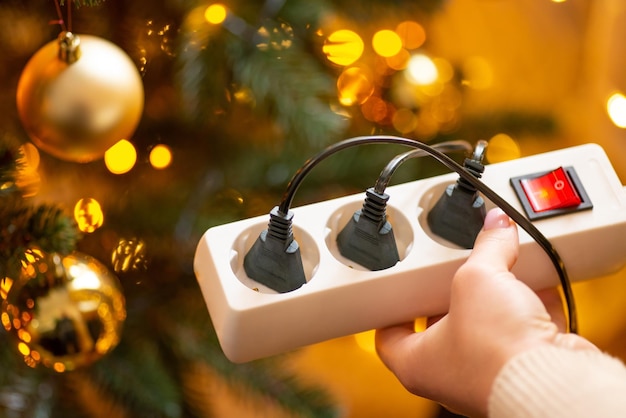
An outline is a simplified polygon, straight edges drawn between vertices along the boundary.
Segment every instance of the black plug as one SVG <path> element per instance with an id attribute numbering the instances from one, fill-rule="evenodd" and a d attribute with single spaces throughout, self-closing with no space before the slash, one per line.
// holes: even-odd
<path id="1" fill-rule="evenodd" d="M 246 255 L 243 263 L 246 274 L 252 279 L 282 294 L 299 288 L 306 282 L 299 246 L 293 235 L 292 228 L 293 213 L 290 211 L 286 214 L 281 213 L 275 206 L 270 213 L 270 221 L 267 229 L 262 232 Z"/>
<path id="2" fill-rule="evenodd" d="M 449 185 L 442 196 L 428 214 L 427 219 L 428 225 L 433 233 L 461 247 L 468 249 L 473 248 L 475 240 L 484 223 L 486 212 L 484 199 L 479 195 L 476 188 L 461 176 L 455 184 Z M 466 158 L 464 162 L 464 168 L 478 179 L 484 171 L 482 160 L 486 145 L 486 141 L 479 141 L 472 158 Z"/>
<path id="3" fill-rule="evenodd" d="M 340 253 L 345 257 L 373 271 L 385 269 L 394 266 L 399 260 L 399 256 L 391 224 L 386 219 L 386 204 L 390 195 L 376 193 L 373 187 L 366 191 L 366 198 L 362 209 L 355 212 L 350 220 L 337 237 L 337 242 Z"/>

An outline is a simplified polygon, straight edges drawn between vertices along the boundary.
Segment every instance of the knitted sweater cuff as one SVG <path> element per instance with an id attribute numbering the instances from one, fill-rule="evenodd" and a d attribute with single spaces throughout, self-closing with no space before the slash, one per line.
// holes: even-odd
<path id="1" fill-rule="evenodd" d="M 526 417 L 552 417 L 626 416 L 626 369 L 622 362 L 598 351 L 590 350 L 575 350 L 553 347 L 543 347 L 519 354 L 507 363 L 496 377 L 489 400 L 488 411 L 491 418 L 505 417 L 509 418 Z"/>

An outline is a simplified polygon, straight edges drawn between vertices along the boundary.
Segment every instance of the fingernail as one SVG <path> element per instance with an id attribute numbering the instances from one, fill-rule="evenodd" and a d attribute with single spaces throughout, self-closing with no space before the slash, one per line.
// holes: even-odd
<path id="1" fill-rule="evenodd" d="M 486 216 L 484 223 L 484 229 L 487 230 L 499 228 L 506 228 L 510 226 L 511 222 L 509 217 L 502 209 L 498 208 L 494 208 L 489 211 Z"/>

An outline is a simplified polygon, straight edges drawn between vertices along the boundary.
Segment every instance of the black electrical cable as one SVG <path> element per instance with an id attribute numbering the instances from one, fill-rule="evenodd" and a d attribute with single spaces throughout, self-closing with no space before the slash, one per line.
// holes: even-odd
<path id="1" fill-rule="evenodd" d="M 416 140 L 395 136 L 380 135 L 376 136 L 360 136 L 344 140 L 330 146 L 306 161 L 302 167 L 296 172 L 288 184 L 282 200 L 278 208 L 279 213 L 284 215 L 288 213 L 297 189 L 307 174 L 320 162 L 331 155 L 341 150 L 356 146 L 368 144 L 397 144 L 419 149 L 426 152 L 452 171 L 456 172 L 464 179 L 475 187 L 486 197 L 499 207 L 515 222 L 533 238 L 548 255 L 557 272 L 562 289 L 568 316 L 568 329 L 570 333 L 578 333 L 578 326 L 575 303 L 570 281 L 564 264 L 559 254 L 546 237 L 527 219 L 511 205 L 490 188 L 452 159 L 432 146 L 426 144 Z"/>
<path id="2" fill-rule="evenodd" d="M 374 189 L 375 193 L 383 194 L 391 179 L 391 178 L 400 165 L 409 159 L 431 155 L 425 151 L 420 149 L 405 152 L 394 157 L 386 166 L 380 174 L 375 184 Z M 432 147 L 444 152 L 454 152 L 463 151 L 471 153 L 473 149 L 469 142 L 461 140 L 449 141 L 433 145 Z"/>

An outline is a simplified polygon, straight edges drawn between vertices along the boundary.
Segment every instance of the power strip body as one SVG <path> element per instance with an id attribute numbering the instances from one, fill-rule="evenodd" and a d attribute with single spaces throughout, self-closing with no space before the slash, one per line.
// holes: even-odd
<path id="1" fill-rule="evenodd" d="M 449 184 L 456 183 L 459 174 L 451 173 L 388 187 L 386 192 L 390 197 L 387 209 L 388 218 L 393 226 L 401 260 L 393 267 L 379 271 L 369 271 L 343 258 L 337 248 L 336 237 L 353 213 L 363 206 L 364 193 L 294 208 L 294 235 L 300 245 L 307 283 L 298 289 L 287 293 L 277 293 L 248 278 L 243 270 L 243 258 L 261 232 L 267 228 L 269 216 L 260 216 L 208 229 L 198 244 L 194 262 L 194 269 L 223 351 L 230 360 L 239 363 L 270 356 L 321 341 L 446 312 L 448 305 L 450 283 L 455 272 L 472 250 L 461 249 L 430 233 L 425 216 Z M 533 222 L 559 252 L 572 281 L 594 278 L 618 271 L 626 265 L 626 188 L 621 184 L 604 151 L 598 145 L 588 144 L 486 166 L 482 181 L 522 213 L 522 206 L 510 182 L 511 178 L 568 166 L 575 169 L 594 207 Z M 530 236 L 520 229 L 520 255 L 513 272 L 534 290 L 558 285 L 558 275 L 548 256 Z M 494 206 L 487 200 L 487 209 Z"/>

